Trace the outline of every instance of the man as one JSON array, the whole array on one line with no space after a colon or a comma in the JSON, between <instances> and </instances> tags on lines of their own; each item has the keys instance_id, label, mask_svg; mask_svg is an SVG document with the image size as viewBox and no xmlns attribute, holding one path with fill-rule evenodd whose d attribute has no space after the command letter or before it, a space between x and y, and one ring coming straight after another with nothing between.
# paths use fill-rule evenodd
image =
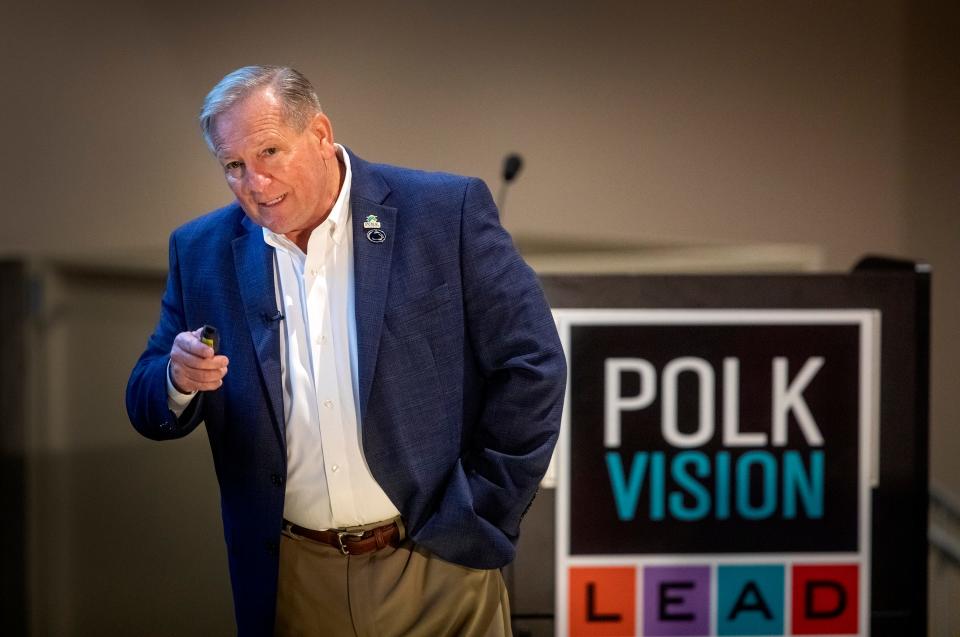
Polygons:
<instances>
[{"instance_id":1,"label":"man","mask_svg":"<svg viewBox=\"0 0 960 637\"><path fill-rule=\"evenodd\" d=\"M127 390L127 411L136 430L153 439L179 438L205 422L218 477L238 628L240 634L399 635L509 635L509 609L499 568L512 560L520 521L548 464L557 436L566 369L551 315L532 271L523 263L498 219L489 191L479 180L368 163L338 144L308 79L288 67L245 67L226 76L207 96L200 118L205 139L222 166L236 202L178 228L170 238L170 267L159 323L132 373ZM204 323L220 330L217 353L198 338Z\"/></svg>"}]
</instances>

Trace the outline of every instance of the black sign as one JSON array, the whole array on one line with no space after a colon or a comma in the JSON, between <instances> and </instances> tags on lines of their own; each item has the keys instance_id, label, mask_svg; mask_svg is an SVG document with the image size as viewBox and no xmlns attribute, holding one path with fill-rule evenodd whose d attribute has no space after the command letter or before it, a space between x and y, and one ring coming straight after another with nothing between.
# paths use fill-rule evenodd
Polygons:
<instances>
[{"instance_id":1,"label":"black sign","mask_svg":"<svg viewBox=\"0 0 960 637\"><path fill-rule=\"evenodd\" d=\"M570 363L569 410L569 555L650 554L857 552L861 485L860 394L861 327L857 322L813 324L781 322L774 324L571 324L567 346Z\"/></svg>"}]
</instances>

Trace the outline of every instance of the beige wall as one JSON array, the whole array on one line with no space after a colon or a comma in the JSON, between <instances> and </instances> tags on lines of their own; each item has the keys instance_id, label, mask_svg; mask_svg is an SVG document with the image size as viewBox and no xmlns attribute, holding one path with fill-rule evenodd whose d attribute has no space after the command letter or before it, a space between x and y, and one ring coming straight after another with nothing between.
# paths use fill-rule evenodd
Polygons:
<instances>
[{"instance_id":1,"label":"beige wall","mask_svg":"<svg viewBox=\"0 0 960 637\"><path fill-rule=\"evenodd\" d=\"M172 2L63 3L54 10L36 9L7 24L4 38L15 77L3 106L16 152L2 154L3 173L14 187L4 189L8 207L18 213L13 228L0 239L0 248L162 247L172 226L228 200L226 191L196 132L195 115L204 92L229 69L251 62L291 62L316 80L338 137L364 157L480 175L495 185L502 154L513 149L523 152L529 164L511 196L507 225L517 233L644 241L782 241L823 244L830 266L846 267L864 250L896 252L903 248L903 15L898 3L724 2L636 3L482 2L466 8L443 2L393 3L275 3L283 12L244 2Z\"/></svg>"}]
</instances>

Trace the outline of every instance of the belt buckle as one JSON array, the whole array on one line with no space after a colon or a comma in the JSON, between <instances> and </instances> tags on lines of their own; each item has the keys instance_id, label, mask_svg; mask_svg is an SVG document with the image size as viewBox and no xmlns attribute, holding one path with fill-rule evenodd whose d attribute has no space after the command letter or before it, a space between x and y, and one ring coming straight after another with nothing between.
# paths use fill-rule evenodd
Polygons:
<instances>
[{"instance_id":1,"label":"belt buckle","mask_svg":"<svg viewBox=\"0 0 960 637\"><path fill-rule=\"evenodd\" d=\"M341 552L345 555L350 555L347 545L344 541L344 537L353 537L360 538L364 535L364 531L355 531L337 530L337 539Z\"/></svg>"}]
</instances>

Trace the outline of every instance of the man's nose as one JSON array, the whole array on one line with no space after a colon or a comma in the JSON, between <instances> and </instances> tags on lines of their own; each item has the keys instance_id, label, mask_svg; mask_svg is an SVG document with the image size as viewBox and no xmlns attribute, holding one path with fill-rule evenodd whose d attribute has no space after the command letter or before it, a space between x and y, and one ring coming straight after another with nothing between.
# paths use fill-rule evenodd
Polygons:
<instances>
[{"instance_id":1,"label":"man's nose","mask_svg":"<svg viewBox=\"0 0 960 637\"><path fill-rule=\"evenodd\" d=\"M269 174L254 170L248 170L246 177L248 189L253 192L264 192L266 188L272 180Z\"/></svg>"}]
</instances>

